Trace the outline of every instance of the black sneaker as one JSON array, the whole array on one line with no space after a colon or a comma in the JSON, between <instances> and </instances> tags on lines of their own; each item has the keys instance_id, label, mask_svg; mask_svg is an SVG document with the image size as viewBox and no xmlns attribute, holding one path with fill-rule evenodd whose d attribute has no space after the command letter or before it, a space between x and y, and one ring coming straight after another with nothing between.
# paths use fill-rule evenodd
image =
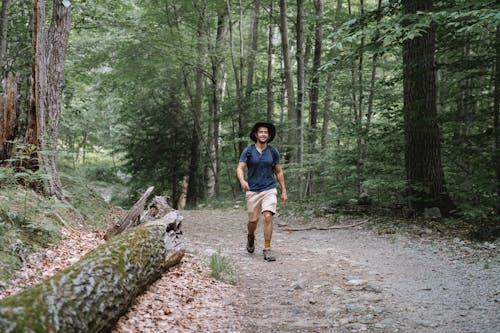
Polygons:
<instances>
[{"instance_id":1,"label":"black sneaker","mask_svg":"<svg viewBox=\"0 0 500 333\"><path fill-rule=\"evenodd\" d=\"M254 243L255 239L255 235L248 235L247 240L247 246L246 248L249 253L254 253L255 249Z\"/></svg>"},{"instance_id":2,"label":"black sneaker","mask_svg":"<svg viewBox=\"0 0 500 333\"><path fill-rule=\"evenodd\" d=\"M264 260L269 262L276 261L276 259L275 257L271 255L271 250L269 249L264 249L263 252Z\"/></svg>"}]
</instances>

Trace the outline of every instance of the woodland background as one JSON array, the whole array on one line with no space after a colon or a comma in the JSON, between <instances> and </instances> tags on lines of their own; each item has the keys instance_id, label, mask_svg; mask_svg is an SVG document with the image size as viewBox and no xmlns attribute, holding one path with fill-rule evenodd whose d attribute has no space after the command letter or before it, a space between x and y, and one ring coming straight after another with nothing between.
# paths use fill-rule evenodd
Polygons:
<instances>
[{"instance_id":1,"label":"woodland background","mask_svg":"<svg viewBox=\"0 0 500 333\"><path fill-rule=\"evenodd\" d=\"M188 208L203 204L233 203L242 196L234 172L241 150L250 143L248 135L254 121L272 121L279 131L273 144L281 151L291 206L311 216L340 205L359 204L402 210L412 216L427 208L438 207L442 215L473 224L498 223L500 186L500 1L425 0L279 1L268 0L116 1L2 1L0 60L3 81L1 153L2 189L30 186L74 206L78 196L63 185L77 178L109 192L111 203L128 207L150 184L177 203L186 187Z\"/></svg>"}]
</instances>

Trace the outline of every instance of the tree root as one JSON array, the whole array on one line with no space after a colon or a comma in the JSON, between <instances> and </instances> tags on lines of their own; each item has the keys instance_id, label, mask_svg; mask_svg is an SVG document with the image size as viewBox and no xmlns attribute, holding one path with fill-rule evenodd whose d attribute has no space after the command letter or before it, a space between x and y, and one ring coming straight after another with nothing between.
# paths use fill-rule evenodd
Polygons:
<instances>
[{"instance_id":1,"label":"tree root","mask_svg":"<svg viewBox=\"0 0 500 333\"><path fill-rule=\"evenodd\" d=\"M355 227L363 224L367 222L368 222L368 220L364 220L362 221L357 223L346 225L338 225L326 227L320 227L314 226L301 228L287 227L282 228L283 231L298 231L319 230L326 230L343 229Z\"/></svg>"}]
</instances>

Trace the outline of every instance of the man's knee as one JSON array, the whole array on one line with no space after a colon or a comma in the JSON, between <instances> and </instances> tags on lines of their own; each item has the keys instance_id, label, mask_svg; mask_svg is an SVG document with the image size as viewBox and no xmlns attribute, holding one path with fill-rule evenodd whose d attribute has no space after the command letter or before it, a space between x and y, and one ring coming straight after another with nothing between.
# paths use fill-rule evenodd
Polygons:
<instances>
[{"instance_id":1,"label":"man's knee","mask_svg":"<svg viewBox=\"0 0 500 333\"><path fill-rule=\"evenodd\" d=\"M264 221L266 222L270 222L272 221L273 213L269 211L264 211L263 213Z\"/></svg>"}]
</instances>

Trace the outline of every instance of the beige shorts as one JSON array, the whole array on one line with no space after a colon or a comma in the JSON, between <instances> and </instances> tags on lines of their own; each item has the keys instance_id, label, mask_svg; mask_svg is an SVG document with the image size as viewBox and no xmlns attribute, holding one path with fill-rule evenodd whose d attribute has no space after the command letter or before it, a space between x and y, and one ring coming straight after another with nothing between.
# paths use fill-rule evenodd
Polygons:
<instances>
[{"instance_id":1,"label":"beige shorts","mask_svg":"<svg viewBox=\"0 0 500 333\"><path fill-rule=\"evenodd\" d=\"M263 211L270 211L273 215L276 213L277 201L277 189L275 188L266 191L260 192L256 192L246 191L246 200L248 217L248 221L252 222L258 220Z\"/></svg>"}]
</instances>

